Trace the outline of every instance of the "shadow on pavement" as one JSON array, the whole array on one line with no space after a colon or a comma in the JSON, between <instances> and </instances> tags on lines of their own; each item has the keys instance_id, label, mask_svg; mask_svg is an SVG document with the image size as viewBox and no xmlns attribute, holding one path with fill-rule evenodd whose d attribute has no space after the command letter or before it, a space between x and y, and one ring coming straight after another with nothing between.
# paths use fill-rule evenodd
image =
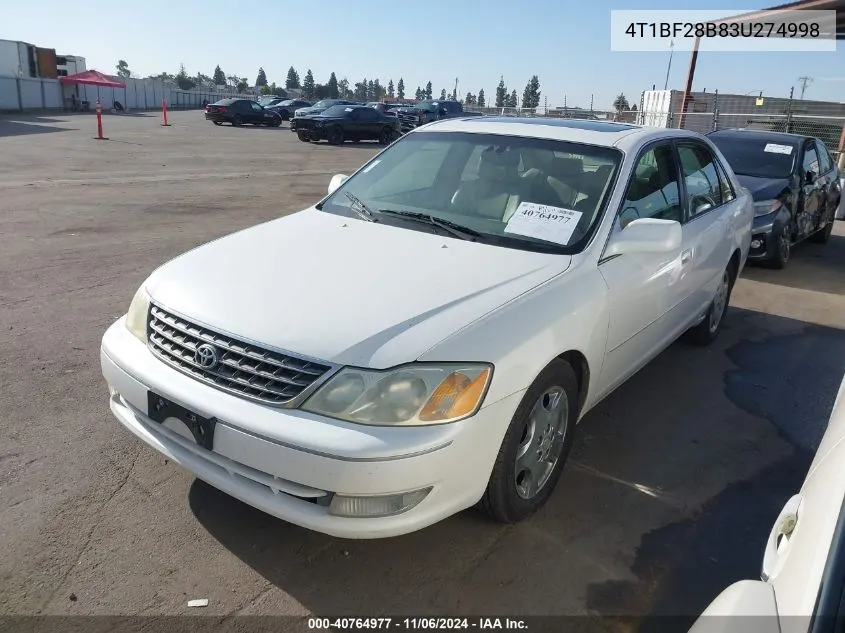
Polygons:
<instances>
[{"instance_id":1,"label":"shadow on pavement","mask_svg":"<svg viewBox=\"0 0 845 633\"><path fill-rule=\"evenodd\" d=\"M694 617L725 587L737 579L758 577L765 538L783 503L799 488L828 417L845 365L845 331L733 308L719 341L705 350L678 342L658 357L585 417L562 479L550 503L525 523L507 526L493 524L471 509L414 534L377 541L351 541L332 538L279 521L197 480L191 488L188 501L198 521L233 554L314 614L521 615L603 615L613 626L644 631L687 630L682 627Z\"/></svg>"},{"instance_id":2,"label":"shadow on pavement","mask_svg":"<svg viewBox=\"0 0 845 633\"><path fill-rule=\"evenodd\" d=\"M769 269L759 265L746 265L741 277L760 282L845 296L845 241L845 222L838 220L827 244L822 245L807 241L796 246L787 267L782 270Z\"/></svg>"},{"instance_id":3,"label":"shadow on pavement","mask_svg":"<svg viewBox=\"0 0 845 633\"><path fill-rule=\"evenodd\" d=\"M0 118L0 137L8 137L57 132L65 132L74 128L57 127L53 125L46 125L40 124L54 122L58 123L62 121L32 119L33 122L24 122L24 120L11 120Z\"/></svg>"}]
</instances>

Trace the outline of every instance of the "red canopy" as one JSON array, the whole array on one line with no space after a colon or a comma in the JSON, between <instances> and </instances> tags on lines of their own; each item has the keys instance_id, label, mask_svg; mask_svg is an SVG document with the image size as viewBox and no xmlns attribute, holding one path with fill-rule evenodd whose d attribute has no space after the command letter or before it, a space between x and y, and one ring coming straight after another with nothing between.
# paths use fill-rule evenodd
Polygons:
<instances>
[{"instance_id":1,"label":"red canopy","mask_svg":"<svg viewBox=\"0 0 845 633\"><path fill-rule=\"evenodd\" d=\"M115 81L103 74L95 70L89 70L60 78L60 82L64 83L92 85L105 87L122 88L126 87L125 83Z\"/></svg>"}]
</instances>

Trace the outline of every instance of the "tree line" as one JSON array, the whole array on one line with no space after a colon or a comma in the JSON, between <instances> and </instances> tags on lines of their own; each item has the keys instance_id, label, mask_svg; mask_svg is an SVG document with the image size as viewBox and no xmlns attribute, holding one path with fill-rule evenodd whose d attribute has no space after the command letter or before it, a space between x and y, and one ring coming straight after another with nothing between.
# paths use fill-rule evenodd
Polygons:
<instances>
[{"instance_id":1,"label":"tree line","mask_svg":"<svg viewBox=\"0 0 845 633\"><path fill-rule=\"evenodd\" d=\"M461 97L457 94L457 86L449 92L444 87L437 96L430 81L423 86L417 86L412 96L401 76L395 85L392 78L384 86L379 79L364 78L353 84L346 78L339 80L333 71L325 83L317 83L310 68L302 79L297 70L291 66L282 85L270 83L263 68L259 68L254 85L259 88L262 94L285 96L283 91L296 89L301 91L303 98L311 100L334 98L362 101L376 101L412 98L418 101L433 98L457 100L467 105L488 106L485 90L481 89L476 94L469 91ZM211 76L199 72L195 75L188 75L183 63L177 74L163 72L147 78L172 82L185 91L201 85L227 85L242 93L250 87L247 78L227 74L217 64ZM504 107L515 108L521 106L516 89L509 92L502 76L496 90L494 106L499 108ZM540 83L537 75L533 75L524 88L521 101L522 108L537 108L540 104ZM116 73L123 78L132 75L125 60L119 60Z\"/></svg>"}]
</instances>

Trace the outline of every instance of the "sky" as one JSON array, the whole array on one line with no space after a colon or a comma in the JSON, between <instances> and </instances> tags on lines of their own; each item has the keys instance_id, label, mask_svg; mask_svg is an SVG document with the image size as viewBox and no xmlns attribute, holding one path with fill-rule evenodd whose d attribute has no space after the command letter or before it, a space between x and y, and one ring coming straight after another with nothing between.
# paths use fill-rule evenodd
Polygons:
<instances>
[{"instance_id":1,"label":"sky","mask_svg":"<svg viewBox=\"0 0 845 633\"><path fill-rule=\"evenodd\" d=\"M435 95L444 87L451 93L457 77L460 96L483 89L490 100L501 76L520 96L531 75L539 75L543 104L588 107L609 108L620 91L634 104L643 90L664 87L670 52L614 52L610 50L610 10L615 9L700 9L751 10L779 4L783 1L720 0L716 3L673 0L631 3L600 0L572 3L561 0L536 0L520 3L513 0L426 0L419 2L377 2L256 0L256 11L246 11L249 0L233 3L229 0L183 0L99 3L82 7L55 0L24 2L9 0L3 8L0 39L20 40L64 54L85 56L88 67L114 75L118 59L126 60L133 74L141 77L162 72L176 73L182 63L189 74L211 74L218 63L227 75L236 74L253 83L261 66L270 81L282 85L290 65L303 77L310 67L317 83L325 83L332 71L351 82L379 78L382 84L404 78L407 96L431 80ZM791 86L800 91L799 76L819 77L806 87L806 99L845 101L845 41L836 52L708 52L699 56L693 89L741 94L762 92L771 97L788 96ZM675 49L668 87L683 90L690 53Z\"/></svg>"}]
</instances>

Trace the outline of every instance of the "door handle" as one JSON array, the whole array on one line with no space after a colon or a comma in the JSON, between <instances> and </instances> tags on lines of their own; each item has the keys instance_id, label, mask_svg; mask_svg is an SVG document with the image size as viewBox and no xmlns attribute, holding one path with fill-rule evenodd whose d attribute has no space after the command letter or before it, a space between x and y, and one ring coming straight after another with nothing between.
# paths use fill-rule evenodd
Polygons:
<instances>
[{"instance_id":1,"label":"door handle","mask_svg":"<svg viewBox=\"0 0 845 633\"><path fill-rule=\"evenodd\" d=\"M684 264L688 264L692 257L692 251L691 249L687 249L682 252L681 257L681 263Z\"/></svg>"}]
</instances>

